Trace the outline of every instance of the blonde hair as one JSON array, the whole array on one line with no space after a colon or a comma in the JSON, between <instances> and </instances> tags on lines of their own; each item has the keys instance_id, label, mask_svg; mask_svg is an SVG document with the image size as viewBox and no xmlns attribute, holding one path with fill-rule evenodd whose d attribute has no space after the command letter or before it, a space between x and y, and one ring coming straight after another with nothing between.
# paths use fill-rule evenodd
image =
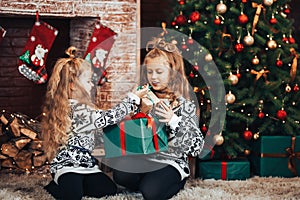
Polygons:
<instances>
[{"instance_id":1,"label":"blonde hair","mask_svg":"<svg viewBox=\"0 0 300 200\"><path fill-rule=\"evenodd\" d=\"M69 99L77 99L85 102L91 104L91 97L88 93L81 85L79 81L79 76L86 70L91 70L91 64L87 61L81 58L74 57L77 51L76 47L70 46L65 52L70 58L59 58L55 65L47 86L47 90L43 107L43 117L41 123L41 127L43 142L43 147L44 151L47 156L48 160L52 160L56 153L59 147L67 143L68 137L68 133L71 126L71 121L70 114L71 111L69 103Z\"/></svg>"},{"instance_id":2,"label":"blonde hair","mask_svg":"<svg viewBox=\"0 0 300 200\"><path fill-rule=\"evenodd\" d=\"M189 98L189 86L188 81L186 77L184 66L183 58L182 58L181 54L175 44L170 43L166 42L161 38L154 38L153 40L148 42L146 48L147 52L150 45L152 48L145 56L141 71L141 85L148 83L147 76L147 65L150 60L157 57L164 57L168 63L171 70L171 74L169 83L166 91L170 97L170 98L174 100L181 96L186 97L184 98Z\"/></svg>"}]
</instances>

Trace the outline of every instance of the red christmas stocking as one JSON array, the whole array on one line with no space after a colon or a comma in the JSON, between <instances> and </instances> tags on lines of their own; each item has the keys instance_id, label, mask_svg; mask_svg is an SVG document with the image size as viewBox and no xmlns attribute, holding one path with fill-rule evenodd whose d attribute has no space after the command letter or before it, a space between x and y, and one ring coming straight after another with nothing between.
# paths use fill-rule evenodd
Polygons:
<instances>
[{"instance_id":1,"label":"red christmas stocking","mask_svg":"<svg viewBox=\"0 0 300 200\"><path fill-rule=\"evenodd\" d=\"M84 56L86 60L89 60L92 64L94 73L93 80L97 85L101 85L105 83L107 79L106 76L106 72L105 67L108 56L109 53L114 43L116 33L112 30L104 26L98 21L95 26L91 39L86 52Z\"/></svg>"},{"instance_id":2,"label":"red christmas stocking","mask_svg":"<svg viewBox=\"0 0 300 200\"><path fill-rule=\"evenodd\" d=\"M38 84L46 83L48 77L45 65L48 54L56 37L59 31L48 24L38 19L38 15L37 13L36 21L31 31L30 36L23 50L22 54L19 58L19 64L18 68L20 73L30 80L31 80Z\"/></svg>"},{"instance_id":3,"label":"red christmas stocking","mask_svg":"<svg viewBox=\"0 0 300 200\"><path fill-rule=\"evenodd\" d=\"M0 26L0 33L1 37L0 38L0 43L5 36L6 32L6 30Z\"/></svg>"}]
</instances>

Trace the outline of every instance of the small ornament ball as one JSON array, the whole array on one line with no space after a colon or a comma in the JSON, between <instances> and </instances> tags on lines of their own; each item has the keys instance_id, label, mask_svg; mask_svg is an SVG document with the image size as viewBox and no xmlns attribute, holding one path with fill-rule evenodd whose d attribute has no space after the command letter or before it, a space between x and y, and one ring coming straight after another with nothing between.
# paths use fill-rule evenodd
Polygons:
<instances>
[{"instance_id":1,"label":"small ornament ball","mask_svg":"<svg viewBox=\"0 0 300 200\"><path fill-rule=\"evenodd\" d=\"M283 109L282 109L278 111L276 115L278 119L282 120L286 119L287 115L286 111Z\"/></svg>"},{"instance_id":2,"label":"small ornament ball","mask_svg":"<svg viewBox=\"0 0 300 200\"><path fill-rule=\"evenodd\" d=\"M227 9L227 6L222 2L221 2L216 6L216 10L219 14L223 14L226 13Z\"/></svg>"},{"instance_id":3,"label":"small ornament ball","mask_svg":"<svg viewBox=\"0 0 300 200\"><path fill-rule=\"evenodd\" d=\"M263 119L265 115L261 110L258 114L258 117L261 119Z\"/></svg>"},{"instance_id":4,"label":"small ornament ball","mask_svg":"<svg viewBox=\"0 0 300 200\"><path fill-rule=\"evenodd\" d=\"M253 135L253 139L256 140L259 138L259 132L258 132Z\"/></svg>"},{"instance_id":5,"label":"small ornament ball","mask_svg":"<svg viewBox=\"0 0 300 200\"><path fill-rule=\"evenodd\" d=\"M252 64L254 65L258 65L260 61L257 57L256 55L252 60Z\"/></svg>"},{"instance_id":6,"label":"small ornament ball","mask_svg":"<svg viewBox=\"0 0 300 200\"><path fill-rule=\"evenodd\" d=\"M290 85L286 85L285 90L285 91L289 93L290 91L291 93L292 87L291 89Z\"/></svg>"},{"instance_id":7,"label":"small ornament ball","mask_svg":"<svg viewBox=\"0 0 300 200\"><path fill-rule=\"evenodd\" d=\"M298 84L295 84L293 88L294 93L295 92L298 92L299 91L299 87Z\"/></svg>"},{"instance_id":8,"label":"small ornament ball","mask_svg":"<svg viewBox=\"0 0 300 200\"><path fill-rule=\"evenodd\" d=\"M175 22L176 20L176 24L180 25L184 25L186 22L186 17L183 15L181 14L177 16Z\"/></svg>"},{"instance_id":9,"label":"small ornament ball","mask_svg":"<svg viewBox=\"0 0 300 200\"><path fill-rule=\"evenodd\" d=\"M221 23L221 19L218 17L217 16L214 20L214 24L216 25L220 25Z\"/></svg>"},{"instance_id":10,"label":"small ornament ball","mask_svg":"<svg viewBox=\"0 0 300 200\"><path fill-rule=\"evenodd\" d=\"M209 62L213 60L213 58L211 54L206 54L205 57L205 61Z\"/></svg>"},{"instance_id":11,"label":"small ornament ball","mask_svg":"<svg viewBox=\"0 0 300 200\"><path fill-rule=\"evenodd\" d=\"M237 76L231 73L228 78L228 80L230 80L232 85L236 85L237 84L239 80Z\"/></svg>"},{"instance_id":12,"label":"small ornament ball","mask_svg":"<svg viewBox=\"0 0 300 200\"><path fill-rule=\"evenodd\" d=\"M238 43L235 45L235 49L238 53L243 51L244 47L244 45L240 43Z\"/></svg>"},{"instance_id":13,"label":"small ornament ball","mask_svg":"<svg viewBox=\"0 0 300 200\"><path fill-rule=\"evenodd\" d=\"M202 124L204 125L200 128L202 132L202 133L206 133L208 129L207 128L205 124Z\"/></svg>"},{"instance_id":14,"label":"small ornament ball","mask_svg":"<svg viewBox=\"0 0 300 200\"><path fill-rule=\"evenodd\" d=\"M199 20L200 18L200 13L197 11L195 11L191 13L189 17L189 19L192 20L190 21L194 23L195 22Z\"/></svg>"},{"instance_id":15,"label":"small ornament ball","mask_svg":"<svg viewBox=\"0 0 300 200\"><path fill-rule=\"evenodd\" d=\"M230 92L232 91L229 91L229 93L225 95L225 101L230 104L233 104L234 103L236 99L235 95Z\"/></svg>"},{"instance_id":16,"label":"small ornament ball","mask_svg":"<svg viewBox=\"0 0 300 200\"><path fill-rule=\"evenodd\" d=\"M251 140L251 139L253 135L251 131L247 130L245 130L243 134L244 139L247 140Z\"/></svg>"},{"instance_id":17,"label":"small ornament ball","mask_svg":"<svg viewBox=\"0 0 300 200\"><path fill-rule=\"evenodd\" d=\"M272 25L273 23L273 25L277 23L277 19L274 17L272 17L269 21Z\"/></svg>"},{"instance_id":18,"label":"small ornament ball","mask_svg":"<svg viewBox=\"0 0 300 200\"><path fill-rule=\"evenodd\" d=\"M238 18L239 23L242 24L246 24L248 21L248 16L244 14L241 14Z\"/></svg>"},{"instance_id":19,"label":"small ornament ball","mask_svg":"<svg viewBox=\"0 0 300 200\"><path fill-rule=\"evenodd\" d=\"M277 48L277 44L275 40L269 40L267 43L268 48L273 49Z\"/></svg>"},{"instance_id":20,"label":"small ornament ball","mask_svg":"<svg viewBox=\"0 0 300 200\"><path fill-rule=\"evenodd\" d=\"M247 149L245 149L244 152L245 155L250 155L251 151Z\"/></svg>"},{"instance_id":21,"label":"small ornament ball","mask_svg":"<svg viewBox=\"0 0 300 200\"><path fill-rule=\"evenodd\" d=\"M248 46L250 46L254 44L254 37L250 36L252 35L249 35L245 36L243 40L245 45Z\"/></svg>"},{"instance_id":22,"label":"small ornament ball","mask_svg":"<svg viewBox=\"0 0 300 200\"><path fill-rule=\"evenodd\" d=\"M276 62L276 66L278 67L282 67L283 63L283 61L279 59L277 59Z\"/></svg>"},{"instance_id":23,"label":"small ornament ball","mask_svg":"<svg viewBox=\"0 0 300 200\"><path fill-rule=\"evenodd\" d=\"M273 4L273 0L263 0L263 4L266 6L271 6Z\"/></svg>"},{"instance_id":24,"label":"small ornament ball","mask_svg":"<svg viewBox=\"0 0 300 200\"><path fill-rule=\"evenodd\" d=\"M224 143L224 137L221 135L215 135L213 138L216 145L220 146L221 145Z\"/></svg>"}]
</instances>

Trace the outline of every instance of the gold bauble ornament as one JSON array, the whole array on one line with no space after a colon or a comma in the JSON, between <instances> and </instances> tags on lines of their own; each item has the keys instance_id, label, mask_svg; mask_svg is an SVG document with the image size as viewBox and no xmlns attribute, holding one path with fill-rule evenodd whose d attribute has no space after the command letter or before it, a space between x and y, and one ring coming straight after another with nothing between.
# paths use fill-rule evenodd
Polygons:
<instances>
[{"instance_id":1,"label":"gold bauble ornament","mask_svg":"<svg viewBox=\"0 0 300 200\"><path fill-rule=\"evenodd\" d=\"M213 138L216 145L220 146L221 145L224 143L224 137L221 135L215 135Z\"/></svg>"},{"instance_id":2,"label":"gold bauble ornament","mask_svg":"<svg viewBox=\"0 0 300 200\"><path fill-rule=\"evenodd\" d=\"M223 14L227 11L227 7L223 2L222 0L221 0L219 4L217 4L216 9L216 10L219 14Z\"/></svg>"},{"instance_id":3,"label":"gold bauble ornament","mask_svg":"<svg viewBox=\"0 0 300 200\"><path fill-rule=\"evenodd\" d=\"M249 35L245 36L243 40L245 45L248 46L250 46L254 44L254 37L250 36L252 35Z\"/></svg>"},{"instance_id":4,"label":"gold bauble ornament","mask_svg":"<svg viewBox=\"0 0 300 200\"><path fill-rule=\"evenodd\" d=\"M273 49L277 48L277 44L276 41L271 39L271 41L270 39L267 43L268 48Z\"/></svg>"},{"instance_id":5,"label":"gold bauble ornament","mask_svg":"<svg viewBox=\"0 0 300 200\"><path fill-rule=\"evenodd\" d=\"M225 101L230 104L233 104L234 103L236 99L235 95L230 92L232 91L229 91L229 93L225 95Z\"/></svg>"},{"instance_id":6,"label":"gold bauble ornament","mask_svg":"<svg viewBox=\"0 0 300 200\"><path fill-rule=\"evenodd\" d=\"M254 65L258 65L260 61L257 56L253 56L255 57L252 59L252 64Z\"/></svg>"},{"instance_id":7,"label":"gold bauble ornament","mask_svg":"<svg viewBox=\"0 0 300 200\"><path fill-rule=\"evenodd\" d=\"M291 88L291 87L287 84L285 88L285 91L289 93L289 91L290 93L292 89Z\"/></svg>"},{"instance_id":8,"label":"gold bauble ornament","mask_svg":"<svg viewBox=\"0 0 300 200\"><path fill-rule=\"evenodd\" d=\"M263 4L266 6L271 6L273 4L274 0L263 0Z\"/></svg>"},{"instance_id":9,"label":"gold bauble ornament","mask_svg":"<svg viewBox=\"0 0 300 200\"><path fill-rule=\"evenodd\" d=\"M258 132L253 135L253 139L256 140L259 138L259 132Z\"/></svg>"},{"instance_id":10,"label":"gold bauble ornament","mask_svg":"<svg viewBox=\"0 0 300 200\"><path fill-rule=\"evenodd\" d=\"M245 149L244 152L245 155L250 155L251 151L247 149Z\"/></svg>"},{"instance_id":11,"label":"gold bauble ornament","mask_svg":"<svg viewBox=\"0 0 300 200\"><path fill-rule=\"evenodd\" d=\"M228 80L230 80L232 85L236 85L237 84L239 79L237 78L239 77L233 74L231 72L228 78Z\"/></svg>"}]
</instances>

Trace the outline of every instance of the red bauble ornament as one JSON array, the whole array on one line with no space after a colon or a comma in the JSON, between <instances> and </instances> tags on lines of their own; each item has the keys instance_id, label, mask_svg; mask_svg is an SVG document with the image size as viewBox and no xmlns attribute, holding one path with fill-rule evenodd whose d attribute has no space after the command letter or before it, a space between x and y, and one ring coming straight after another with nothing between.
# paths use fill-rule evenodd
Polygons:
<instances>
[{"instance_id":1,"label":"red bauble ornament","mask_svg":"<svg viewBox=\"0 0 300 200\"><path fill-rule=\"evenodd\" d=\"M277 23L277 19L274 17L273 17L268 21L272 24L276 24Z\"/></svg>"},{"instance_id":2,"label":"red bauble ornament","mask_svg":"<svg viewBox=\"0 0 300 200\"><path fill-rule=\"evenodd\" d=\"M218 17L217 16L214 20L214 24L216 25L220 25L221 23L221 19Z\"/></svg>"},{"instance_id":3,"label":"red bauble ornament","mask_svg":"<svg viewBox=\"0 0 300 200\"><path fill-rule=\"evenodd\" d=\"M242 3L247 3L247 0L242 0Z\"/></svg>"},{"instance_id":4,"label":"red bauble ornament","mask_svg":"<svg viewBox=\"0 0 300 200\"><path fill-rule=\"evenodd\" d=\"M238 18L239 23L242 24L246 24L248 22L248 18L247 15L243 14L241 14Z\"/></svg>"},{"instance_id":5,"label":"red bauble ornament","mask_svg":"<svg viewBox=\"0 0 300 200\"><path fill-rule=\"evenodd\" d=\"M260 119L264 118L265 115L261 110L258 114L258 116Z\"/></svg>"},{"instance_id":6,"label":"red bauble ornament","mask_svg":"<svg viewBox=\"0 0 300 200\"><path fill-rule=\"evenodd\" d=\"M253 135L251 131L247 130L245 130L243 134L244 139L247 140L251 140L252 136Z\"/></svg>"},{"instance_id":7,"label":"red bauble ornament","mask_svg":"<svg viewBox=\"0 0 300 200\"><path fill-rule=\"evenodd\" d=\"M189 75L190 78L194 78L194 76L195 76L193 72L191 71Z\"/></svg>"},{"instance_id":8,"label":"red bauble ornament","mask_svg":"<svg viewBox=\"0 0 300 200\"><path fill-rule=\"evenodd\" d=\"M278 111L276 115L278 119L283 120L287 117L287 114L285 110L283 109L282 109Z\"/></svg>"},{"instance_id":9,"label":"red bauble ornament","mask_svg":"<svg viewBox=\"0 0 300 200\"><path fill-rule=\"evenodd\" d=\"M185 3L185 1L184 0L180 0L177 2L181 5L184 5Z\"/></svg>"},{"instance_id":10,"label":"red bauble ornament","mask_svg":"<svg viewBox=\"0 0 300 200\"><path fill-rule=\"evenodd\" d=\"M176 24L180 25L184 25L186 22L186 17L183 15L181 14L177 16L175 22L176 20Z\"/></svg>"},{"instance_id":11,"label":"red bauble ornament","mask_svg":"<svg viewBox=\"0 0 300 200\"><path fill-rule=\"evenodd\" d=\"M205 124L202 124L204 125L200 128L203 133L206 133L208 129L207 128Z\"/></svg>"},{"instance_id":12,"label":"red bauble ornament","mask_svg":"<svg viewBox=\"0 0 300 200\"><path fill-rule=\"evenodd\" d=\"M176 26L176 22L174 21L172 21L171 24L172 26Z\"/></svg>"},{"instance_id":13,"label":"red bauble ornament","mask_svg":"<svg viewBox=\"0 0 300 200\"><path fill-rule=\"evenodd\" d=\"M284 34L282 40L282 41L286 43L290 42L289 41L289 40Z\"/></svg>"},{"instance_id":14,"label":"red bauble ornament","mask_svg":"<svg viewBox=\"0 0 300 200\"><path fill-rule=\"evenodd\" d=\"M283 61L279 59L277 59L276 62L276 66L278 67L282 67L283 63Z\"/></svg>"},{"instance_id":15,"label":"red bauble ornament","mask_svg":"<svg viewBox=\"0 0 300 200\"><path fill-rule=\"evenodd\" d=\"M238 78L239 80L241 78L241 74L239 73L236 74L236 75Z\"/></svg>"},{"instance_id":16,"label":"red bauble ornament","mask_svg":"<svg viewBox=\"0 0 300 200\"><path fill-rule=\"evenodd\" d=\"M184 50L186 50L188 48L186 44L182 44L181 48Z\"/></svg>"},{"instance_id":17,"label":"red bauble ornament","mask_svg":"<svg viewBox=\"0 0 300 200\"><path fill-rule=\"evenodd\" d=\"M298 84L295 84L293 88L294 93L295 92L298 92L299 91L299 87Z\"/></svg>"},{"instance_id":18,"label":"red bauble ornament","mask_svg":"<svg viewBox=\"0 0 300 200\"><path fill-rule=\"evenodd\" d=\"M291 44L295 44L295 40L291 35L288 39L289 43Z\"/></svg>"},{"instance_id":19,"label":"red bauble ornament","mask_svg":"<svg viewBox=\"0 0 300 200\"><path fill-rule=\"evenodd\" d=\"M188 43L188 44L192 45L194 43L194 39L193 41L192 37L189 37L187 41Z\"/></svg>"},{"instance_id":20,"label":"red bauble ornament","mask_svg":"<svg viewBox=\"0 0 300 200\"><path fill-rule=\"evenodd\" d=\"M235 49L238 53L242 51L244 49L244 45L240 43L237 43L234 48L235 48Z\"/></svg>"},{"instance_id":21,"label":"red bauble ornament","mask_svg":"<svg viewBox=\"0 0 300 200\"><path fill-rule=\"evenodd\" d=\"M195 11L191 13L189 17L189 19L192 20L190 21L194 23L195 22L199 20L200 18L200 13L197 11Z\"/></svg>"},{"instance_id":22,"label":"red bauble ornament","mask_svg":"<svg viewBox=\"0 0 300 200\"><path fill-rule=\"evenodd\" d=\"M193 66L194 70L198 71L199 70L199 66L197 65L195 65Z\"/></svg>"},{"instance_id":23,"label":"red bauble ornament","mask_svg":"<svg viewBox=\"0 0 300 200\"><path fill-rule=\"evenodd\" d=\"M282 11L286 14L290 14L290 10L291 9L287 8Z\"/></svg>"}]
</instances>

